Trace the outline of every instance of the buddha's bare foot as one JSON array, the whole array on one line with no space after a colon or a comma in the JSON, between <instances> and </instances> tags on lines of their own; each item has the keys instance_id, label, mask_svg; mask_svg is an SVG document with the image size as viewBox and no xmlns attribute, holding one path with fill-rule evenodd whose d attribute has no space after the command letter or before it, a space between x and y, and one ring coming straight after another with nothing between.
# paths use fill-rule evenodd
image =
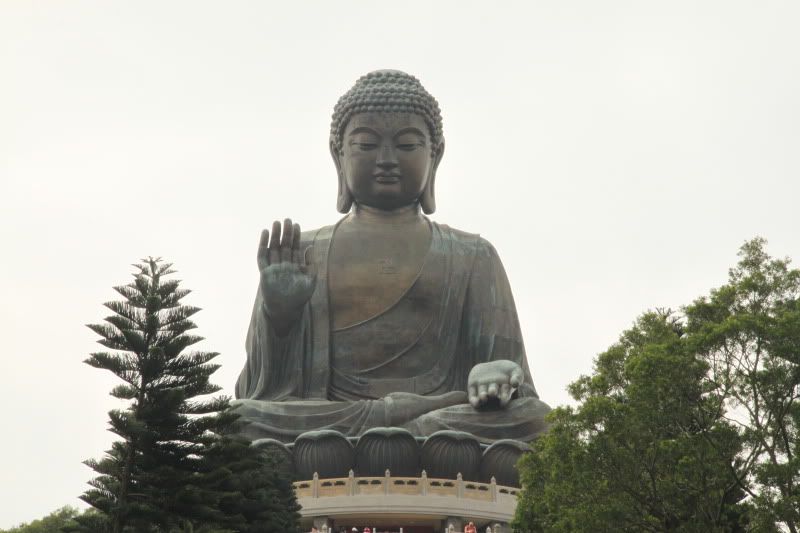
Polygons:
<instances>
[{"instance_id":1,"label":"buddha's bare foot","mask_svg":"<svg viewBox=\"0 0 800 533\"><path fill-rule=\"evenodd\" d=\"M399 392L389 394L384 399L386 405L388 426L400 426L424 414L440 409L469 402L466 393L462 391L455 391L436 396L424 396L411 393Z\"/></svg>"}]
</instances>

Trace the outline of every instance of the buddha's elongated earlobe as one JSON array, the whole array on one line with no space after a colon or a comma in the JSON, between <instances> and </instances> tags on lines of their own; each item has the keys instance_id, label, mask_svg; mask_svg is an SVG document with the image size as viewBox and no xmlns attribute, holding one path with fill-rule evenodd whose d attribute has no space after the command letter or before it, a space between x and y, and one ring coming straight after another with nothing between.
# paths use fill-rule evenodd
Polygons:
<instances>
[{"instance_id":1,"label":"buddha's elongated earlobe","mask_svg":"<svg viewBox=\"0 0 800 533\"><path fill-rule=\"evenodd\" d=\"M436 209L435 194L435 184L436 172L444 152L444 142L443 138L440 144L436 149L433 156L433 160L425 188L420 198L420 204L425 215L434 213Z\"/></svg>"},{"instance_id":2,"label":"buddha's elongated earlobe","mask_svg":"<svg viewBox=\"0 0 800 533\"><path fill-rule=\"evenodd\" d=\"M347 186L342 167L340 157L341 154L336 145L333 139L332 139L329 145L331 154L336 168L338 181L337 206L337 210L341 213L346 214L350 212L354 200L352 194Z\"/></svg>"},{"instance_id":3,"label":"buddha's elongated earlobe","mask_svg":"<svg viewBox=\"0 0 800 533\"><path fill-rule=\"evenodd\" d=\"M337 198L337 210L344 215L350 212L354 199L345 182L343 175L339 174L339 188Z\"/></svg>"},{"instance_id":4,"label":"buddha's elongated earlobe","mask_svg":"<svg viewBox=\"0 0 800 533\"><path fill-rule=\"evenodd\" d=\"M420 203L422 210L425 214L430 214L434 213L436 209L435 196L435 170L432 170L429 176L425 187L420 198Z\"/></svg>"}]
</instances>

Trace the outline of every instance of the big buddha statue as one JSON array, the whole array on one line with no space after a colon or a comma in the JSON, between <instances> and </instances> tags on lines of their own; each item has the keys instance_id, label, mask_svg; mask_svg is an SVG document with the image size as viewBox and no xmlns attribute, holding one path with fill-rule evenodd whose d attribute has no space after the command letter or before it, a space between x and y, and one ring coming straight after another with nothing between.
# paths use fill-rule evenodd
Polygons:
<instances>
[{"instance_id":1,"label":"big buddha statue","mask_svg":"<svg viewBox=\"0 0 800 533\"><path fill-rule=\"evenodd\" d=\"M391 69L364 74L334 107L329 144L338 180L337 210L345 216L333 225L301 232L299 225L288 219L263 231L257 255L260 279L246 342L247 360L235 386L240 415L247 423L242 431L252 439L270 438L289 443L310 430L334 430L347 437L358 437L372 428L400 428L418 439L446 430L470 435L485 445L501 439L529 442L545 430L544 416L550 408L539 399L533 384L509 282L495 248L479 235L460 231L429 219L436 209L435 176L445 150L439 105L415 77Z\"/></svg>"}]
</instances>

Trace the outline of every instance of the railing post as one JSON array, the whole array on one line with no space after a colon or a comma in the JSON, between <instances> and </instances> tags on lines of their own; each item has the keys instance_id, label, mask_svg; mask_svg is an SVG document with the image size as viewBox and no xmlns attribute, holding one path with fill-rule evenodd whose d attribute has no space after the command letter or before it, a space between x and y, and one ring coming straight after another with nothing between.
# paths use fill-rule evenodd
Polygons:
<instances>
[{"instance_id":1,"label":"railing post","mask_svg":"<svg viewBox=\"0 0 800 533\"><path fill-rule=\"evenodd\" d=\"M348 474L349 494L350 496L354 496L356 493L356 484L354 474L354 470L350 469Z\"/></svg>"},{"instance_id":2,"label":"railing post","mask_svg":"<svg viewBox=\"0 0 800 533\"><path fill-rule=\"evenodd\" d=\"M313 525L320 531L327 531L333 533L333 529L331 526L331 521L329 517L325 516L318 516L313 518Z\"/></svg>"},{"instance_id":3,"label":"railing post","mask_svg":"<svg viewBox=\"0 0 800 533\"><path fill-rule=\"evenodd\" d=\"M497 500L497 487L496 478L492 475L490 482L490 487L491 501L496 502Z\"/></svg>"},{"instance_id":4,"label":"railing post","mask_svg":"<svg viewBox=\"0 0 800 533\"><path fill-rule=\"evenodd\" d=\"M456 516L450 516L445 520L448 524L448 529L450 533L461 533L464 529L464 518Z\"/></svg>"},{"instance_id":5,"label":"railing post","mask_svg":"<svg viewBox=\"0 0 800 533\"><path fill-rule=\"evenodd\" d=\"M421 477L421 495L426 496L428 492L428 481L427 474L426 470L422 470Z\"/></svg>"},{"instance_id":6,"label":"railing post","mask_svg":"<svg viewBox=\"0 0 800 533\"><path fill-rule=\"evenodd\" d=\"M319 476L317 472L314 472L313 476L312 485L312 497L314 498L318 498L319 496Z\"/></svg>"},{"instance_id":7,"label":"railing post","mask_svg":"<svg viewBox=\"0 0 800 533\"><path fill-rule=\"evenodd\" d=\"M464 483L463 478L461 473L459 472L457 475L457 498L463 498L464 494Z\"/></svg>"},{"instance_id":8,"label":"railing post","mask_svg":"<svg viewBox=\"0 0 800 533\"><path fill-rule=\"evenodd\" d=\"M385 469L384 484L384 494L388 494L389 492L389 488L390 478L391 474L389 469Z\"/></svg>"}]
</instances>

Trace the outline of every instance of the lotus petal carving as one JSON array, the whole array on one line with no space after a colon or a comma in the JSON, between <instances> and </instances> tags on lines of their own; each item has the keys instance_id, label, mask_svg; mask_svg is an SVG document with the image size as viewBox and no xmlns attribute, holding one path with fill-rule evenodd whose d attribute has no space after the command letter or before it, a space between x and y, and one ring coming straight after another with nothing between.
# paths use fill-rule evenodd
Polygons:
<instances>
[{"instance_id":1,"label":"lotus petal carving","mask_svg":"<svg viewBox=\"0 0 800 533\"><path fill-rule=\"evenodd\" d=\"M418 476L421 470L420 465L420 448L414 436L405 429L393 427L379 427L368 430L360 437L356 446L356 474L360 476L383 476L386 470L390 470L392 476Z\"/></svg>"},{"instance_id":2,"label":"lotus petal carving","mask_svg":"<svg viewBox=\"0 0 800 533\"><path fill-rule=\"evenodd\" d=\"M491 477L495 477L497 483L503 485L520 487L519 476L516 464L520 457L525 453L530 451L530 447L526 444L522 442L508 439L496 441L484 451L480 471L480 481L490 483Z\"/></svg>"},{"instance_id":3,"label":"lotus petal carving","mask_svg":"<svg viewBox=\"0 0 800 533\"><path fill-rule=\"evenodd\" d=\"M345 436L335 430L318 430L304 433L297 437L294 444L294 460L298 479L303 480L312 479L315 472L322 478L345 477L354 466L354 450L352 445Z\"/></svg>"},{"instance_id":4,"label":"lotus petal carving","mask_svg":"<svg viewBox=\"0 0 800 533\"><path fill-rule=\"evenodd\" d=\"M481 446L474 436L464 432L444 430L432 434L424 443L421 450L422 458L422 466L426 470L428 477L455 479L460 472L464 480L477 480L481 458Z\"/></svg>"}]
</instances>

